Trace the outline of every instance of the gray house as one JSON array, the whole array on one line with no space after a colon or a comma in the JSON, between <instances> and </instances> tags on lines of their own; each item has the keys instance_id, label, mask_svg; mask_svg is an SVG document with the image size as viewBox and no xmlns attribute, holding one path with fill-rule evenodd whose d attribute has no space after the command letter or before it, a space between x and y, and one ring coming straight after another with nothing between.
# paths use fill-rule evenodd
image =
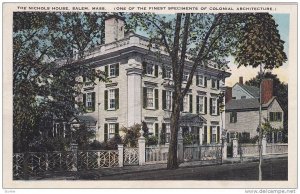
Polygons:
<instances>
[{"instance_id":1,"label":"gray house","mask_svg":"<svg viewBox=\"0 0 300 194\"><path fill-rule=\"evenodd\" d=\"M258 134L257 130L259 123L259 88L251 86L243 85L243 77L240 77L240 81L231 88L227 87L226 89L225 102L226 100L225 113L225 128L227 131L227 139L229 140L234 137L236 133L237 133L245 138L252 138ZM269 79L265 79L262 83L262 123L266 119L268 120L273 128L279 129L283 129L283 110L275 96L273 96L273 80ZM276 133L271 135L274 137L271 139L281 139L281 133Z\"/></svg>"}]
</instances>

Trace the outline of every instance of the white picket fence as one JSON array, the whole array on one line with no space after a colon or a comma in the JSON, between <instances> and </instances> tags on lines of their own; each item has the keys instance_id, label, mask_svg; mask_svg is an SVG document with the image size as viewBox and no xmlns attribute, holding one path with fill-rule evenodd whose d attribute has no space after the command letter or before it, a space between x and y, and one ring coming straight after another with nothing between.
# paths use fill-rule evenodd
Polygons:
<instances>
[{"instance_id":1,"label":"white picket fence","mask_svg":"<svg viewBox=\"0 0 300 194\"><path fill-rule=\"evenodd\" d=\"M169 147L164 145L165 146L156 146L146 147L145 150L145 160L146 164L159 163L165 163L167 162L168 152Z\"/></svg>"},{"instance_id":2,"label":"white picket fence","mask_svg":"<svg viewBox=\"0 0 300 194\"><path fill-rule=\"evenodd\" d=\"M280 143L277 143L273 144L267 144L266 147L266 154L270 155L271 154L283 154L288 153L288 144Z\"/></svg>"}]
</instances>

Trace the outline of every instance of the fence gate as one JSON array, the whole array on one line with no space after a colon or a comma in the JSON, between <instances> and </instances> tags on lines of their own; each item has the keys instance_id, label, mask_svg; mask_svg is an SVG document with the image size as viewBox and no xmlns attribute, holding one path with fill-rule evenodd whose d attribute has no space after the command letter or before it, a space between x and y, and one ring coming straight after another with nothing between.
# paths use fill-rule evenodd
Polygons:
<instances>
[{"instance_id":1,"label":"fence gate","mask_svg":"<svg viewBox=\"0 0 300 194\"><path fill-rule=\"evenodd\" d=\"M221 164L222 162L222 145L193 145L191 146L184 146L184 161L202 161L206 163L213 164Z\"/></svg>"},{"instance_id":2,"label":"fence gate","mask_svg":"<svg viewBox=\"0 0 300 194\"><path fill-rule=\"evenodd\" d=\"M123 154L124 162L124 166L135 165L139 165L139 153L138 148L134 148L124 147L124 156Z\"/></svg>"}]
</instances>

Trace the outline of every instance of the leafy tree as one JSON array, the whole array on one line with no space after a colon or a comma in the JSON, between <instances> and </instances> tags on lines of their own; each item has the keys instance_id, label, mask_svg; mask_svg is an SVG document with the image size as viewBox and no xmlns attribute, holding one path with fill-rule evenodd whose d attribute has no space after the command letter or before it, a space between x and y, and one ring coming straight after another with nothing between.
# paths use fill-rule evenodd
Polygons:
<instances>
[{"instance_id":1,"label":"leafy tree","mask_svg":"<svg viewBox=\"0 0 300 194\"><path fill-rule=\"evenodd\" d=\"M120 130L122 131L126 134L125 135L123 138L124 145L128 147L137 147L138 145L138 138L139 138L141 134L140 133L141 126L140 124L136 124L128 128L124 127Z\"/></svg>"},{"instance_id":2,"label":"leafy tree","mask_svg":"<svg viewBox=\"0 0 300 194\"><path fill-rule=\"evenodd\" d=\"M234 54L237 62L241 65L256 65L261 63L265 63L267 68L273 65L279 66L286 57L281 51L283 47L274 21L269 14L225 14L221 13L215 14L192 14L188 13L184 14L180 13L170 16L145 13L131 14L131 19L136 26L139 26L148 33L150 40L149 48L153 50L157 50L156 54L158 59L166 63L171 63L173 76L174 88L172 111L170 123L171 129L171 135L167 167L169 169L173 169L178 168L177 153L177 137L179 128L180 106L183 102L183 99L189 89L192 82L193 75L195 74L197 67L201 66L205 69L207 65L212 62L217 64L222 69L226 69L228 61L226 60L230 54ZM189 60L193 63L189 71L189 76L186 84L183 84L182 77L185 65ZM250 49L251 53L248 53L248 47L255 48L262 44L264 49Z\"/></svg>"}]
</instances>

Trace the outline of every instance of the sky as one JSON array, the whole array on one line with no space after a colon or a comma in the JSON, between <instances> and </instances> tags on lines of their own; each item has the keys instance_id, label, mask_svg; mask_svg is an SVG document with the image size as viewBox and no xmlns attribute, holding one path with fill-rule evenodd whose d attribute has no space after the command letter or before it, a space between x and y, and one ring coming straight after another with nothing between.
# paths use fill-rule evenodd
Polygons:
<instances>
[{"instance_id":1,"label":"sky","mask_svg":"<svg viewBox=\"0 0 300 194\"><path fill-rule=\"evenodd\" d=\"M226 86L232 86L238 81L241 76L243 77L244 82L256 76L259 70L259 68L246 67L242 67L238 68L236 64L234 64L234 60L235 59L231 58L228 60L232 61L229 64L230 72L232 75L228 78L226 80ZM277 29L279 30L280 36L283 41L285 41L284 46L284 50L287 56L288 57L289 57L288 52L289 43L288 45L289 35L289 14L273 14L275 21L278 25ZM279 68L272 70L272 74L277 74L279 79L283 82L288 83L288 65L289 61L287 61L284 65Z\"/></svg>"}]
</instances>

